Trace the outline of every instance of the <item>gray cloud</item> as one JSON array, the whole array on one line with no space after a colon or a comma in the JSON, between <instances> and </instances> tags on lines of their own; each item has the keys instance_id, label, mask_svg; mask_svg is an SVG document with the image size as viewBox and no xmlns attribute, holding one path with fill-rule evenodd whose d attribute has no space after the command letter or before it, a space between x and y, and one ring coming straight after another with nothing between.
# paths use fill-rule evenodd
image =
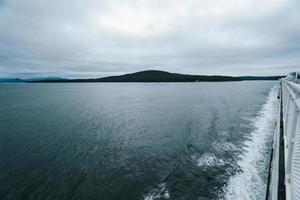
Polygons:
<instances>
[{"instance_id":1,"label":"gray cloud","mask_svg":"<svg viewBox=\"0 0 300 200\"><path fill-rule=\"evenodd\" d=\"M88 1L70 0L29 0L25 1L13 0L0 0L0 77L58 76L67 77L98 77L118 74L148 69L159 69L174 72L201 74L247 75L265 75L284 74L294 70L299 70L300 52L300 3L296 0L238 0L204 0L200 1L192 0L181 1L177 0L121 0L100 1L92 0Z\"/></svg>"}]
</instances>

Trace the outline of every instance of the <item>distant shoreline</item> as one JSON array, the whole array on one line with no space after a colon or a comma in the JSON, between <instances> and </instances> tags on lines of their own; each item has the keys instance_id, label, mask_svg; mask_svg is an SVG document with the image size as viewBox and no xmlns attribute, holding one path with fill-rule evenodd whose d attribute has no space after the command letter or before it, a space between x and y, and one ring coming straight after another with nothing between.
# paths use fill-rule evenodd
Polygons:
<instances>
[{"instance_id":1,"label":"distant shoreline","mask_svg":"<svg viewBox=\"0 0 300 200\"><path fill-rule=\"evenodd\" d=\"M245 80L227 81L122 81L124 82L110 81L73 81L73 79L68 79L68 81L30 81L15 83L0 83L1 84L27 84L34 83L32 84L39 83L121 83L119 84L124 83L209 83L216 82L214 83L223 82L233 82L256 81L276 81L280 79L280 78L278 79L261 79Z\"/></svg>"},{"instance_id":2,"label":"distant shoreline","mask_svg":"<svg viewBox=\"0 0 300 200\"><path fill-rule=\"evenodd\" d=\"M278 80L286 76L240 76L236 77L232 76L210 75L195 75L172 73L163 71L153 70L147 70L149 71L144 71L128 74L117 76L110 76L102 78L84 79L75 79L53 78L27 79L28 80L18 79L4 79L0 79L0 83L102 83L106 82L111 83L124 83L137 82L146 83L181 82L220 82L243 81L254 81L263 80L267 81Z\"/></svg>"}]
</instances>

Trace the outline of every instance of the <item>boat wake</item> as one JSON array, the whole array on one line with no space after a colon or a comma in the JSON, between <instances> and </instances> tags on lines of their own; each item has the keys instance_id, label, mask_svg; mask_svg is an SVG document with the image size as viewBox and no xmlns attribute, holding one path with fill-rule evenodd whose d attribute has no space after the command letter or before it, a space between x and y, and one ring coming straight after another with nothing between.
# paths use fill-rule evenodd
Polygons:
<instances>
[{"instance_id":1,"label":"boat wake","mask_svg":"<svg viewBox=\"0 0 300 200\"><path fill-rule=\"evenodd\" d=\"M225 200L253 200L264 199L265 195L267 180L268 168L270 153L272 145L272 136L274 132L276 118L277 112L277 101L276 97L277 93L277 86L274 86L269 93L266 101L259 113L257 117L253 120L254 130L250 135L249 139L245 141L245 146L244 153L238 163L241 168L241 172L235 175L230 178L225 189Z\"/></svg>"},{"instance_id":2,"label":"boat wake","mask_svg":"<svg viewBox=\"0 0 300 200\"><path fill-rule=\"evenodd\" d=\"M155 188L150 191L145 197L144 195L144 200L151 200L162 199L166 200L170 198L170 196L167 188L166 183L162 183L160 184Z\"/></svg>"}]
</instances>

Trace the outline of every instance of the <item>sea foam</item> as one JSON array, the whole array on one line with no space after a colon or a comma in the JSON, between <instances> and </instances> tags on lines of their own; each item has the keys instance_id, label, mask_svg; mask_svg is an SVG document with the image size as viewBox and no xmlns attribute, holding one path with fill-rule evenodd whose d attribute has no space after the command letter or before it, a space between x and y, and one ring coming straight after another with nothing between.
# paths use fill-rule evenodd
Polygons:
<instances>
[{"instance_id":1,"label":"sea foam","mask_svg":"<svg viewBox=\"0 0 300 200\"><path fill-rule=\"evenodd\" d=\"M168 190L167 187L166 183L162 183L160 184L149 192L148 194L144 196L144 200L151 200L162 199L166 200L170 198L170 195Z\"/></svg>"},{"instance_id":2,"label":"sea foam","mask_svg":"<svg viewBox=\"0 0 300 200\"><path fill-rule=\"evenodd\" d=\"M249 139L245 141L245 152L242 156L238 163L241 168L241 172L235 175L230 178L225 189L225 200L257 200L264 199L266 190L266 178L262 174L268 173L266 170L269 163L269 157L268 152L270 152L271 144L272 136L274 132L275 124L277 113L277 101L276 97L277 93L277 86L274 86L269 93L266 101L259 112L258 116L253 120L254 129L250 135ZM270 145L268 148L267 145Z\"/></svg>"}]
</instances>

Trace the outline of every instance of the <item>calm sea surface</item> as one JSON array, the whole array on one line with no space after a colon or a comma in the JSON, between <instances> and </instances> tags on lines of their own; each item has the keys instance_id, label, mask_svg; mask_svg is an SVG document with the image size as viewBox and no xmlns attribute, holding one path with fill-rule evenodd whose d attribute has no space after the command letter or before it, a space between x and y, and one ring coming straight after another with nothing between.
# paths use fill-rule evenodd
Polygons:
<instances>
[{"instance_id":1,"label":"calm sea surface","mask_svg":"<svg viewBox=\"0 0 300 200\"><path fill-rule=\"evenodd\" d=\"M144 200L166 199L185 200L220 199L229 198L238 193L234 188L234 184L238 184L238 176L243 174L245 170L241 161L248 161L246 155L251 155L251 149L260 148L264 145L252 148L253 133L269 123L267 131L272 132L273 119L270 113L275 109L270 99L276 99L276 93L272 88L277 82L248 82L190 83L90 83L30 84L0 84L0 200L34 199L49 200L71 199L82 200ZM258 164L254 166L260 182L256 182L264 189L270 144L254 155L258 160ZM256 186L247 196L264 195L263 190L255 191ZM260 138L261 144L270 143L270 136ZM257 119L267 120L263 125L257 126ZM265 119L265 114L269 114L271 119ZM261 152L267 152L260 159Z\"/></svg>"}]
</instances>

